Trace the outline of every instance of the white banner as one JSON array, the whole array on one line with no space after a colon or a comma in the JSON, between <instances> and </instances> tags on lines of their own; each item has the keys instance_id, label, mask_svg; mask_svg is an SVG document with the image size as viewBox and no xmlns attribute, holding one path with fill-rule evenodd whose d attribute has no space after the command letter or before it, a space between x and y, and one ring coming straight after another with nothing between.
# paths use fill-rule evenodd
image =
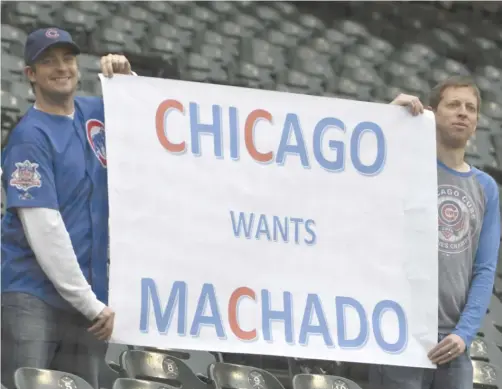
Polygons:
<instances>
[{"instance_id":1,"label":"white banner","mask_svg":"<svg viewBox=\"0 0 502 389\"><path fill-rule=\"evenodd\" d=\"M437 184L434 117L429 113L414 118L401 107L345 100L142 77L119 76L102 80L105 105L111 234L110 305L116 312L114 340L121 343L179 349L193 349L424 367L433 367L425 354L437 343L438 290L437 261Z\"/></svg>"}]
</instances>

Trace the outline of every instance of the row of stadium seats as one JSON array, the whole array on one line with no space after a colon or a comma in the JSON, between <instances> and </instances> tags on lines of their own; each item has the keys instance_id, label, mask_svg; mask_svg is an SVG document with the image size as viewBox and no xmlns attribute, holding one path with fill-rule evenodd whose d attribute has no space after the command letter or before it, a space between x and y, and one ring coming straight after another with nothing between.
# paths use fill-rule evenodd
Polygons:
<instances>
[{"instance_id":1,"label":"row of stadium seats","mask_svg":"<svg viewBox=\"0 0 502 389\"><path fill-rule=\"evenodd\" d=\"M2 93L8 126L17 112L23 112L35 96L23 77L22 49L27 33L37 26L61 25L71 31L85 52L79 60L82 73L81 88L83 94L100 94L100 85L96 75L99 70L99 55L110 52L122 52L148 63L150 58L159 58L160 64L175 63L173 74L182 79L308 94L382 102L389 102L401 91L425 98L431 86L452 74L472 74L482 90L484 100L479 122L479 130L469 146L469 158L479 166L499 167L502 156L495 154L495 143L502 142L502 107L499 102L502 95L501 81L502 67L498 35L484 29L476 29L476 34L469 34L469 21L464 13L453 13L427 4L366 4L362 6L333 3L328 6L335 17L331 24L286 2L267 3L239 2L86 2L11 2L2 7ZM462 55L470 46L482 51L472 62ZM426 33L414 34L409 32L427 28ZM394 20L396 24L380 22Z\"/></svg>"}]
</instances>

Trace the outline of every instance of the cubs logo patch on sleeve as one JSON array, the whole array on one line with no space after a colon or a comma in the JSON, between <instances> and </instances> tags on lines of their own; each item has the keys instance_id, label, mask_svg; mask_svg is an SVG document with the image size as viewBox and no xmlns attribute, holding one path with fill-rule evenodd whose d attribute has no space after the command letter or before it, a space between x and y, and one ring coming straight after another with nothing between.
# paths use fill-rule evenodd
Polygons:
<instances>
[{"instance_id":1,"label":"cubs logo patch on sleeve","mask_svg":"<svg viewBox=\"0 0 502 389\"><path fill-rule=\"evenodd\" d=\"M16 169L11 176L10 185L20 190L27 191L32 188L38 188L42 186L42 182L40 173L37 170L39 166L37 163L33 163L28 160L23 161L25 162L19 162L15 163Z\"/></svg>"},{"instance_id":2,"label":"cubs logo patch on sleeve","mask_svg":"<svg viewBox=\"0 0 502 389\"><path fill-rule=\"evenodd\" d=\"M86 133L88 142L94 153L97 158L103 167L107 167L106 151L105 134L104 123L99 120L95 119L91 119L86 122Z\"/></svg>"}]
</instances>

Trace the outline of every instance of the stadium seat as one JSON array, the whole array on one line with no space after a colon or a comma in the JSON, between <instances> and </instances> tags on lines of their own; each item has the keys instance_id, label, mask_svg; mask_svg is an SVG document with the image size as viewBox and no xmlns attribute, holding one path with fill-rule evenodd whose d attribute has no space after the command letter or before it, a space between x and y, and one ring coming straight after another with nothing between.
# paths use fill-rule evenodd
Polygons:
<instances>
[{"instance_id":1,"label":"stadium seat","mask_svg":"<svg viewBox=\"0 0 502 389\"><path fill-rule=\"evenodd\" d=\"M126 378L120 378L115 380L111 389L179 389L176 387L168 384L155 382L151 381L141 380Z\"/></svg>"},{"instance_id":2,"label":"stadium seat","mask_svg":"<svg viewBox=\"0 0 502 389\"><path fill-rule=\"evenodd\" d=\"M258 387L270 389L284 389L284 387L278 379L268 371L250 366L248 366L217 362L210 365L209 368L209 377L214 384L215 389L239 389L253 387Z\"/></svg>"},{"instance_id":3,"label":"stadium seat","mask_svg":"<svg viewBox=\"0 0 502 389\"><path fill-rule=\"evenodd\" d=\"M19 28L6 24L2 23L1 28L1 35L2 49L6 50L9 53L15 55L19 57L23 57L24 51L24 42L26 41L27 35L24 31ZM3 69L3 62L2 67Z\"/></svg>"},{"instance_id":4,"label":"stadium seat","mask_svg":"<svg viewBox=\"0 0 502 389\"><path fill-rule=\"evenodd\" d=\"M497 161L499 166L502 167L502 131L498 132L493 132L492 135L493 143L495 151ZM502 259L498 261L502 263Z\"/></svg>"},{"instance_id":5,"label":"stadium seat","mask_svg":"<svg viewBox=\"0 0 502 389\"><path fill-rule=\"evenodd\" d=\"M293 379L293 389L363 389L358 384L351 380L343 377L326 375L310 374L296 374Z\"/></svg>"},{"instance_id":6,"label":"stadium seat","mask_svg":"<svg viewBox=\"0 0 502 389\"><path fill-rule=\"evenodd\" d=\"M178 387L182 385L191 389L209 389L207 384L200 380L187 364L180 359L168 354L163 353L139 350L128 350L122 354L120 360L122 369L126 372L128 378L151 380L161 382Z\"/></svg>"},{"instance_id":7,"label":"stadium seat","mask_svg":"<svg viewBox=\"0 0 502 389\"><path fill-rule=\"evenodd\" d=\"M18 57L4 52L2 52L1 57L2 74L2 78L6 78L10 80L24 80L24 69L25 65L22 57Z\"/></svg>"},{"instance_id":8,"label":"stadium seat","mask_svg":"<svg viewBox=\"0 0 502 389\"><path fill-rule=\"evenodd\" d=\"M497 346L497 345L485 339L478 337L476 337L472 343L470 349L470 355L473 360L479 361L483 361L488 362L498 367L502 367L502 352Z\"/></svg>"},{"instance_id":9,"label":"stadium seat","mask_svg":"<svg viewBox=\"0 0 502 389\"><path fill-rule=\"evenodd\" d=\"M15 384L17 389L43 389L66 388L93 389L92 386L80 377L72 374L58 371L24 367L16 370L14 377Z\"/></svg>"},{"instance_id":10,"label":"stadium seat","mask_svg":"<svg viewBox=\"0 0 502 389\"><path fill-rule=\"evenodd\" d=\"M32 103L35 101L35 96L33 92L33 90L30 84L26 82L13 82L11 85L10 92L17 97L27 102Z\"/></svg>"},{"instance_id":11,"label":"stadium seat","mask_svg":"<svg viewBox=\"0 0 502 389\"><path fill-rule=\"evenodd\" d=\"M77 31L93 31L96 27L98 20L100 16L90 13L88 13L81 9L70 7L65 6L58 9L54 14L54 21L55 25L62 26L69 26L68 30L72 33L74 33Z\"/></svg>"},{"instance_id":12,"label":"stadium seat","mask_svg":"<svg viewBox=\"0 0 502 389\"><path fill-rule=\"evenodd\" d=\"M208 366L213 363L217 362L217 358L211 353L206 351L188 350L166 350L157 348L145 347L144 346L143 350L150 351L173 356L181 360L194 372L196 376L203 380L205 383L208 379Z\"/></svg>"},{"instance_id":13,"label":"stadium seat","mask_svg":"<svg viewBox=\"0 0 502 389\"><path fill-rule=\"evenodd\" d=\"M502 388L502 374L500 369L493 365L486 362L478 361L473 361L473 381L475 388L491 388L498 389Z\"/></svg>"}]
</instances>

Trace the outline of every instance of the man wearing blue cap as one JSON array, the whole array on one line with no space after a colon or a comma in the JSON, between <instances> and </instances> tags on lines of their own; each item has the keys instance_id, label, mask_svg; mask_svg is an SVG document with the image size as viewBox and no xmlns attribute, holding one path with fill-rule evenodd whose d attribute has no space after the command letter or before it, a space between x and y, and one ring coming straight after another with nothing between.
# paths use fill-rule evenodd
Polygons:
<instances>
[{"instance_id":1,"label":"man wearing blue cap","mask_svg":"<svg viewBox=\"0 0 502 389\"><path fill-rule=\"evenodd\" d=\"M98 97L75 97L79 75L76 55L81 52L68 32L55 28L36 30L28 36L25 48L25 73L33 87L36 101L13 130L2 156L2 184L6 192L6 213L2 221L2 366L2 383L9 389L14 389L14 373L18 367L48 368L77 374L98 389L98 369L106 351L106 342L113 331L114 313L107 305L108 291L108 213L107 180L103 100ZM101 70L106 77L115 73L132 74L129 62L123 55L109 55L101 58Z\"/></svg>"}]
</instances>

